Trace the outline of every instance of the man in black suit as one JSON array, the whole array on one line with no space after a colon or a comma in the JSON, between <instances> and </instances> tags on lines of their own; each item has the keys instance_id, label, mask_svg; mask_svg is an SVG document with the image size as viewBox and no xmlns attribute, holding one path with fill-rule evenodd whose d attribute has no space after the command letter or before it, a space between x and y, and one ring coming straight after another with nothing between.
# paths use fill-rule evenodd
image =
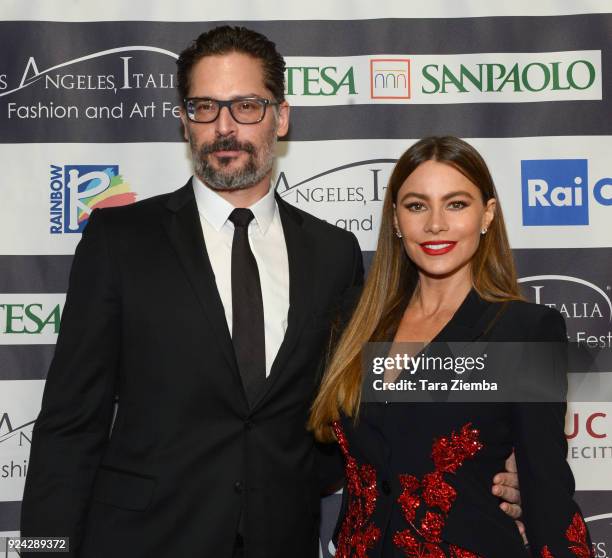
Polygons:
<instances>
[{"instance_id":1,"label":"man in black suit","mask_svg":"<svg viewBox=\"0 0 612 558\"><path fill-rule=\"evenodd\" d=\"M319 493L312 436L304 430L308 410L317 386L321 359L336 304L362 282L362 256L355 237L285 203L270 186L276 140L288 133L289 107L284 98L284 62L271 41L245 28L220 27L200 36L178 59L178 88L185 102L181 117L194 160L195 175L182 189L128 206L94 211L76 252L56 352L47 379L41 412L35 425L22 514L22 536L70 536L71 555L86 558L194 557L311 558L318 556Z\"/></svg>"}]
</instances>

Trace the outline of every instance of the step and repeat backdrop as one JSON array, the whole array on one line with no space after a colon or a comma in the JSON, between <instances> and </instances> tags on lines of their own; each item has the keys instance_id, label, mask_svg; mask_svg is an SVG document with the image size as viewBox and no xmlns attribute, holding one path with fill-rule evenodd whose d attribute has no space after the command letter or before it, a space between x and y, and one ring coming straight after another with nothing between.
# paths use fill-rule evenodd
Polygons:
<instances>
[{"instance_id":1,"label":"step and repeat backdrop","mask_svg":"<svg viewBox=\"0 0 612 558\"><path fill-rule=\"evenodd\" d=\"M273 179L280 195L292 204L356 234L368 263L375 247L384 190L395 161L416 139L433 134L453 134L467 139L485 156L497 185L525 295L532 301L555 307L564 315L572 344L588 351L588 357L572 360L566 432L569 445L568 459L576 479L577 497L592 532L596 558L612 557L612 138L612 8L608 2L514 2L510 8L474 1L452 2L431 1L417 7L405 2L309 2L304 7L276 2L226 2L227 6L202 6L203 2L187 1L174 9L159 1L91 7L90 3L5 2L0 15L0 148L3 173L0 179L0 536L17 533L31 434L58 331L72 255L93 208L127 204L179 188L191 174L189 151L181 136L174 64L178 54L196 35L221 23L243 24L269 35L286 58L286 96L292 107L290 136L280 144ZM331 537L341 496L336 494L322 500L321 554L333 556Z\"/></svg>"}]
</instances>

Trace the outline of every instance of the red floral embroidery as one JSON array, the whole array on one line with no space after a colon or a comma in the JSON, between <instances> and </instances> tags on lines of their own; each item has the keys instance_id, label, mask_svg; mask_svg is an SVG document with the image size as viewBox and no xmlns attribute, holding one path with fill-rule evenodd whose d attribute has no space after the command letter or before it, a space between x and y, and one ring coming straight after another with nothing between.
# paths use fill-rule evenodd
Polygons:
<instances>
[{"instance_id":1,"label":"red floral embroidery","mask_svg":"<svg viewBox=\"0 0 612 558\"><path fill-rule=\"evenodd\" d=\"M570 542L569 548L578 558L591 558L592 554L593 554L587 542L587 531L586 526L582 518L578 512L576 512L573 517L572 522L566 532L566 537Z\"/></svg>"},{"instance_id":2,"label":"red floral embroidery","mask_svg":"<svg viewBox=\"0 0 612 558\"><path fill-rule=\"evenodd\" d=\"M438 471L424 475L422 485L422 497L428 507L437 507L446 513L448 513L457 494L454 488L444 481L442 473Z\"/></svg>"},{"instance_id":3,"label":"red floral embroidery","mask_svg":"<svg viewBox=\"0 0 612 558\"><path fill-rule=\"evenodd\" d=\"M471 459L483 446L479 439L479 432L469 423L462 427L458 434L454 432L449 436L435 440L432 446L432 459L436 470L424 475L422 481L411 475L400 475L400 483L403 490L398 500L406 520L412 528L396 533L393 538L394 544L405 552L408 558L480 558L475 554L453 545L449 545L450 557L440 548L442 530L447 516L457 495L456 490L444 480L443 473L455 473L463 464L466 459ZM429 508L438 508L440 512L429 509L425 512L418 529L415 524L416 512L422 501ZM420 535L420 540L415 537L415 533Z\"/></svg>"},{"instance_id":4,"label":"red floral embroidery","mask_svg":"<svg viewBox=\"0 0 612 558\"><path fill-rule=\"evenodd\" d=\"M474 553L458 547L454 545L450 545L451 558L479 558L479 556Z\"/></svg>"},{"instance_id":5,"label":"red floral embroidery","mask_svg":"<svg viewBox=\"0 0 612 558\"><path fill-rule=\"evenodd\" d=\"M445 554L437 544L425 542L419 542L408 529L400 532L396 532L393 537L393 541L396 546L405 552L406 556L410 558L446 558Z\"/></svg>"},{"instance_id":6,"label":"red floral embroidery","mask_svg":"<svg viewBox=\"0 0 612 558\"><path fill-rule=\"evenodd\" d=\"M435 512L427 511L421 522L421 533L428 542L434 542L438 543L441 542L441 534L444 523L444 517L440 514Z\"/></svg>"},{"instance_id":7,"label":"red floral embroidery","mask_svg":"<svg viewBox=\"0 0 612 558\"><path fill-rule=\"evenodd\" d=\"M409 558L447 558L440 546L434 543L426 543L420 542L413 536L409 530L394 533L393 541L395 545L404 551ZM450 554L450 558L481 558L474 553L458 547L454 545L449 546Z\"/></svg>"},{"instance_id":8,"label":"red floral embroidery","mask_svg":"<svg viewBox=\"0 0 612 558\"><path fill-rule=\"evenodd\" d=\"M593 558L593 553L587 541L587 531L585 523L580 514L577 512L573 516L572 521L565 534L567 539L570 543L568 547L573 554L579 558ZM541 549L541 558L554 558L547 545Z\"/></svg>"},{"instance_id":9,"label":"red floral embroidery","mask_svg":"<svg viewBox=\"0 0 612 558\"><path fill-rule=\"evenodd\" d=\"M370 522L369 518L374 511L378 494L375 468L368 464L359 465L349 452L347 439L339 422L335 422L332 426L342 452L345 458L345 471L347 480L349 501L347 514L342 524L338 539L336 558L367 558L366 552L380 539L380 529Z\"/></svg>"},{"instance_id":10,"label":"red floral embroidery","mask_svg":"<svg viewBox=\"0 0 612 558\"><path fill-rule=\"evenodd\" d=\"M432 447L432 458L434 462L435 469L440 472L449 473L454 473L463 464L466 459L471 459L484 446L478 441L479 434L478 430L471 428L471 422L462 427L459 434L453 432L450 437L444 437L435 441Z\"/></svg>"},{"instance_id":11,"label":"red floral embroidery","mask_svg":"<svg viewBox=\"0 0 612 558\"><path fill-rule=\"evenodd\" d=\"M401 495L399 496L398 501L408 522L413 522L415 518L416 510L420 504L419 497L414 493L420 488L420 483L418 479L411 475L400 475L399 478L401 486L403 490Z\"/></svg>"}]
</instances>

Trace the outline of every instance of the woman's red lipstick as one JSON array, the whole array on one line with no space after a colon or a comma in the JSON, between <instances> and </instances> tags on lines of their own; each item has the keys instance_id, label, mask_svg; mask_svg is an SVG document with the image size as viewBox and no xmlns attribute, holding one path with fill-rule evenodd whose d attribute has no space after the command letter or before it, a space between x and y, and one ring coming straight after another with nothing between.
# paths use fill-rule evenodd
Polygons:
<instances>
[{"instance_id":1,"label":"woman's red lipstick","mask_svg":"<svg viewBox=\"0 0 612 558\"><path fill-rule=\"evenodd\" d=\"M425 253L429 255L440 255L445 254L449 252L455 247L456 243L455 241L439 240L431 241L420 243L420 246Z\"/></svg>"}]
</instances>

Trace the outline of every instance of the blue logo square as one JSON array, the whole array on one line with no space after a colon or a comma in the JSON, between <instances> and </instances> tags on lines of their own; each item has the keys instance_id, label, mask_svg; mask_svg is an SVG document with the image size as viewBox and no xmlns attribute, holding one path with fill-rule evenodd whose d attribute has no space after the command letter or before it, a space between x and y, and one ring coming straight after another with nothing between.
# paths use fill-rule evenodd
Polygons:
<instances>
[{"instance_id":1,"label":"blue logo square","mask_svg":"<svg viewBox=\"0 0 612 558\"><path fill-rule=\"evenodd\" d=\"M524 226L550 226L589 225L588 204L588 159L552 159L550 160L521 160L522 216Z\"/></svg>"}]
</instances>

